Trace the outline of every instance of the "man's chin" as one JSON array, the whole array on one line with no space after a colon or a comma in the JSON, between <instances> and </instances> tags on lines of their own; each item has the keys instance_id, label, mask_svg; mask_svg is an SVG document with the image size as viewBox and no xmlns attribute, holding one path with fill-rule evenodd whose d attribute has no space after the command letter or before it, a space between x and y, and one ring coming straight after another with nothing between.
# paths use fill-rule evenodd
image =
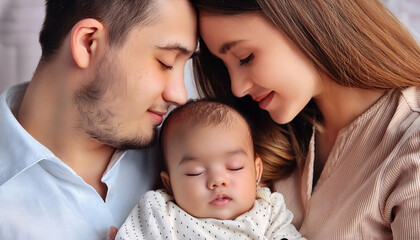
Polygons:
<instances>
[{"instance_id":1,"label":"man's chin","mask_svg":"<svg viewBox=\"0 0 420 240\"><path fill-rule=\"evenodd\" d=\"M147 134L144 132L137 133L137 135L131 136L118 136L116 131L104 133L96 131L86 131L90 136L98 141L115 149L120 150L127 150L136 149L140 150L147 149L153 146L157 141L157 128L154 128L152 132Z\"/></svg>"},{"instance_id":2,"label":"man's chin","mask_svg":"<svg viewBox=\"0 0 420 240\"><path fill-rule=\"evenodd\" d=\"M149 141L145 141L139 142L129 141L123 142L118 145L114 146L115 149L122 150L143 150L148 149L155 145L156 141L154 137L153 139Z\"/></svg>"},{"instance_id":3,"label":"man's chin","mask_svg":"<svg viewBox=\"0 0 420 240\"><path fill-rule=\"evenodd\" d=\"M148 149L155 145L157 141L157 133L155 130L152 135L153 136L139 136L133 139L124 139L117 141L115 141L114 148L120 150L133 150L131 149L139 150L143 150Z\"/></svg>"}]
</instances>

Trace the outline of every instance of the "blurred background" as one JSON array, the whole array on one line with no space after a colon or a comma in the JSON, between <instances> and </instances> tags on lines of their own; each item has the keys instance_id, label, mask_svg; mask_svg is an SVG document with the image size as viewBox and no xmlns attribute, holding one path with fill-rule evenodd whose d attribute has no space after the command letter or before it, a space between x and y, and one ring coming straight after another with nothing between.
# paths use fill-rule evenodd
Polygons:
<instances>
[{"instance_id":1,"label":"blurred background","mask_svg":"<svg viewBox=\"0 0 420 240\"><path fill-rule=\"evenodd\" d=\"M38 35L42 24L44 13L44 0L0 0L0 93L12 85L30 80L35 69L41 54L41 50L38 41ZM420 0L382 0L387 7L400 19L414 35L419 43L420 41ZM191 63L189 62L186 67L185 80L189 97L196 98L197 94L192 80Z\"/></svg>"}]
</instances>

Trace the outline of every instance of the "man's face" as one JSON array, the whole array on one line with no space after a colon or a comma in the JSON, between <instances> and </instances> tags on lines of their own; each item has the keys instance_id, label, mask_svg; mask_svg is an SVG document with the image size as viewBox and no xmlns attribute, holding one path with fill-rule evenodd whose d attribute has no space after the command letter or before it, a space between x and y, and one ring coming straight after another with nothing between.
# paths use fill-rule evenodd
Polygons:
<instances>
[{"instance_id":1,"label":"man's face","mask_svg":"<svg viewBox=\"0 0 420 240\"><path fill-rule=\"evenodd\" d=\"M183 105L187 99L184 81L184 66L196 48L197 35L196 31L197 27L195 12L187 0L171 0L158 3L159 13L158 20L150 25L135 28L130 32L126 41L122 47L111 47L100 63L95 81L86 86L77 92L74 98L80 114L79 124L81 128L91 136L108 145L118 149L145 148L155 139L155 129L162 121L164 116L167 112L170 104Z\"/></svg>"}]
</instances>

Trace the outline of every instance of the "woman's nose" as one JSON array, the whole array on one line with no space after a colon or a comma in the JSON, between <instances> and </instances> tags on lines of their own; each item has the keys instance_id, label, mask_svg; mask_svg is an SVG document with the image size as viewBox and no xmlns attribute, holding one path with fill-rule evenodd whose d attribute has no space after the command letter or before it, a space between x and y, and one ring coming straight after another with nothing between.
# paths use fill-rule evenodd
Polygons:
<instances>
[{"instance_id":1,"label":"woman's nose","mask_svg":"<svg viewBox=\"0 0 420 240\"><path fill-rule=\"evenodd\" d=\"M232 92L235 96L240 98L243 97L248 94L253 86L253 82L252 81L246 73L239 71L229 71L231 82L231 88Z\"/></svg>"}]
</instances>

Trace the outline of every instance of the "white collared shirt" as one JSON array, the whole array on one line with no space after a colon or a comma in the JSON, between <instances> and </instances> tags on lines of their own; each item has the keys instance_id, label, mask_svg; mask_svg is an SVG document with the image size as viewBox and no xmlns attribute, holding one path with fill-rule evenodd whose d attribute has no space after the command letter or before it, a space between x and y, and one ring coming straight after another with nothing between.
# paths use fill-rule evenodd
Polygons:
<instances>
[{"instance_id":1,"label":"white collared shirt","mask_svg":"<svg viewBox=\"0 0 420 240\"><path fill-rule=\"evenodd\" d=\"M154 158L155 151L139 152L141 151L116 152L102 178L108 189L105 203L100 195L68 166L59 159L49 150L35 139L20 125L15 116L27 87L27 83L13 87L2 94L0 100L0 239L61 239L84 240L105 239L110 226L120 227L129 213L139 200L142 194L153 187L159 174L157 163Z\"/></svg>"}]
</instances>

